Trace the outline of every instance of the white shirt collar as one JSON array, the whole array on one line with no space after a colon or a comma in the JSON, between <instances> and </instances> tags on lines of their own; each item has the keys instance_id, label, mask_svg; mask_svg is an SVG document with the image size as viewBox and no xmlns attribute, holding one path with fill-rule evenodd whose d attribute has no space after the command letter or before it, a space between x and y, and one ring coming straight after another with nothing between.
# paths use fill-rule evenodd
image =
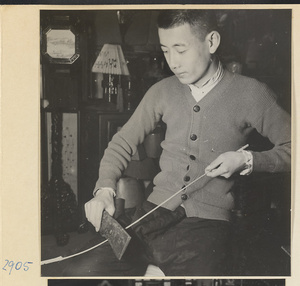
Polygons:
<instances>
[{"instance_id":1,"label":"white shirt collar","mask_svg":"<svg viewBox=\"0 0 300 286\"><path fill-rule=\"evenodd\" d=\"M217 70L211 78L209 79L204 83L203 83L201 87L199 87L193 84L188 84L189 87L193 96L197 102L201 100L210 90L212 90L223 77L224 73L224 69L221 62L219 61Z\"/></svg>"}]
</instances>

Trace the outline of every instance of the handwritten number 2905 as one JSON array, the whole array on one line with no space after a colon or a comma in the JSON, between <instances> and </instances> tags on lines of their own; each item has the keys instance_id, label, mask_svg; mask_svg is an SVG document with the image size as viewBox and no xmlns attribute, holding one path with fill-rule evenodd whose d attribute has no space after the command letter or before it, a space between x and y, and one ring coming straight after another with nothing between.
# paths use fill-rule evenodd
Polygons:
<instances>
[{"instance_id":1,"label":"handwritten number 2905","mask_svg":"<svg viewBox=\"0 0 300 286\"><path fill-rule=\"evenodd\" d=\"M21 262L20 261L16 263L14 261L10 261L6 259L6 262L3 268L2 269L6 271L10 270L9 271L9 275L10 275L13 269L18 270L28 271L29 269L29 264L31 264L34 262L25 262L24 264Z\"/></svg>"}]
</instances>

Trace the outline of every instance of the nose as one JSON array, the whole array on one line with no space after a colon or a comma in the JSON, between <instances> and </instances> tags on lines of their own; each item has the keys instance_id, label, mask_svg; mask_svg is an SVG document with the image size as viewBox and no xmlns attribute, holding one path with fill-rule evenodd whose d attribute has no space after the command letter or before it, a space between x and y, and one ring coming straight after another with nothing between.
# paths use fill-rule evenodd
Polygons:
<instances>
[{"instance_id":1,"label":"nose","mask_svg":"<svg viewBox=\"0 0 300 286\"><path fill-rule=\"evenodd\" d=\"M177 70L180 65L179 57L178 56L175 52L171 51L168 54L167 61L169 66L171 70Z\"/></svg>"}]
</instances>

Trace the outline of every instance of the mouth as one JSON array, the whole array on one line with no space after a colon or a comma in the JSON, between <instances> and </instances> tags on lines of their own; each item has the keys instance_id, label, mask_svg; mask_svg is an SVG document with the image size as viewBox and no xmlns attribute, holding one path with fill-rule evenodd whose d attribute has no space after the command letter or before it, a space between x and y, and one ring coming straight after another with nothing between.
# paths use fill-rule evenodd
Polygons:
<instances>
[{"instance_id":1,"label":"mouth","mask_svg":"<svg viewBox=\"0 0 300 286\"><path fill-rule=\"evenodd\" d=\"M180 73L176 73L175 75L180 78L184 77L187 73L185 72L178 72Z\"/></svg>"}]
</instances>

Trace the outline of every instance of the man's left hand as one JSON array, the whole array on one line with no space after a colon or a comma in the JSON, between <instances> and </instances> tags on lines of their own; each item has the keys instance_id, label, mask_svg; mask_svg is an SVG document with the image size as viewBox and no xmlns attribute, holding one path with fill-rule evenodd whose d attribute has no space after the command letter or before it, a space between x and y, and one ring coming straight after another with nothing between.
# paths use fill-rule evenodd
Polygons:
<instances>
[{"instance_id":1,"label":"man's left hand","mask_svg":"<svg viewBox=\"0 0 300 286\"><path fill-rule=\"evenodd\" d=\"M230 177L235 173L244 169L245 165L245 156L240 152L235 152L229 151L231 152L226 152L217 157L210 165L206 167L205 172L207 176L212 177L222 176L226 178Z\"/></svg>"}]
</instances>

